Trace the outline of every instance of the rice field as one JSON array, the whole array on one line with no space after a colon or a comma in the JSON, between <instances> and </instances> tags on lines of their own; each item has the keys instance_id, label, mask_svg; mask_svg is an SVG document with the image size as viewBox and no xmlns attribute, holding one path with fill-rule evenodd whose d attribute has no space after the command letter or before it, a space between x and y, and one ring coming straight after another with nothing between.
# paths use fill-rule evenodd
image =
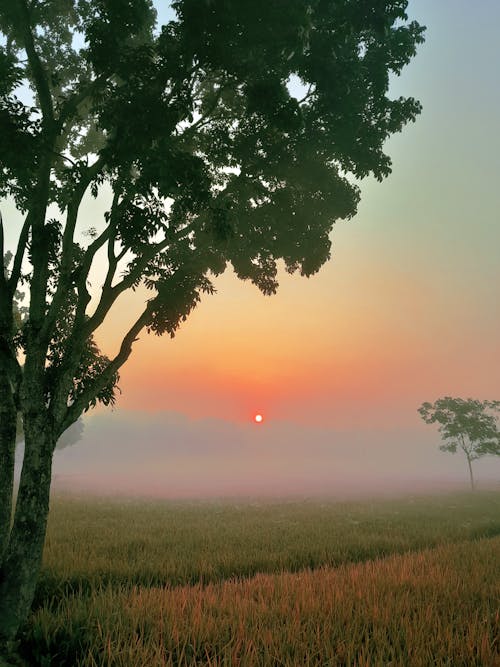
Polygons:
<instances>
[{"instance_id":1,"label":"rice field","mask_svg":"<svg viewBox=\"0 0 500 667\"><path fill-rule=\"evenodd\" d=\"M56 497L53 502L42 577L33 614L23 636L23 653L29 665L135 667L186 666L386 666L471 666L500 667L500 492L484 492L380 501L347 502L148 502Z\"/></svg>"}]
</instances>

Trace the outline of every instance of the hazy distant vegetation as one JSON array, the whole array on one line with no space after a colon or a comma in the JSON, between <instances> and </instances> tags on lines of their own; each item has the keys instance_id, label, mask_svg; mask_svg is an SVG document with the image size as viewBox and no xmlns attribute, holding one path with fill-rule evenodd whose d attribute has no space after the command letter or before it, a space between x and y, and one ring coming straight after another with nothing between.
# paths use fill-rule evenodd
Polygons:
<instances>
[{"instance_id":1,"label":"hazy distant vegetation","mask_svg":"<svg viewBox=\"0 0 500 667\"><path fill-rule=\"evenodd\" d=\"M436 665L495 665L500 658L498 638L500 583L497 576L500 548L500 493L494 491L368 502L334 503L323 502L253 503L151 502L55 498L51 514L41 582L37 592L35 611L24 634L24 652L32 665L138 666L183 665Z\"/></svg>"},{"instance_id":2,"label":"hazy distant vegetation","mask_svg":"<svg viewBox=\"0 0 500 667\"><path fill-rule=\"evenodd\" d=\"M438 423L443 442L439 449L443 451L454 453L461 450L467 459L471 488L475 488L472 463L487 454L500 456L500 430L497 423L497 416L500 411L500 401L492 400L464 399L447 396L438 400L433 404L426 402L422 404L418 411L426 423L431 424Z\"/></svg>"}]
</instances>

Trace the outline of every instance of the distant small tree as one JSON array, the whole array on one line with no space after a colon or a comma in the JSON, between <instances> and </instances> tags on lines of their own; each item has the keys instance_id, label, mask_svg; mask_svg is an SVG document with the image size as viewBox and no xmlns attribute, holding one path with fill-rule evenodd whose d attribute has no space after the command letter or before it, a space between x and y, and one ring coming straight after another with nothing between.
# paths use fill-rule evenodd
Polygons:
<instances>
[{"instance_id":1,"label":"distant small tree","mask_svg":"<svg viewBox=\"0 0 500 667\"><path fill-rule=\"evenodd\" d=\"M444 441L440 449L447 452L456 453L460 448L466 456L469 472L472 491L475 485L472 469L472 462L487 454L500 455L500 433L498 429L495 412L500 412L500 401L480 401L476 399L466 399L446 397L437 400L434 404L424 402L418 411L426 423L438 423L440 432Z\"/></svg>"}]
</instances>

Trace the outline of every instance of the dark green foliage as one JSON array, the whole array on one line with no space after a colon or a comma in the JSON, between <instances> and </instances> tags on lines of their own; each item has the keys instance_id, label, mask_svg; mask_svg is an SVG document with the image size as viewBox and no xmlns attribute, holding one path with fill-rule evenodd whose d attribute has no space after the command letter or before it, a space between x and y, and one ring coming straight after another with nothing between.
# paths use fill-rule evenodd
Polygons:
<instances>
[{"instance_id":1,"label":"dark green foliage","mask_svg":"<svg viewBox=\"0 0 500 667\"><path fill-rule=\"evenodd\" d=\"M419 113L420 105L413 99L390 100L387 96L389 72L399 72L415 53L415 47L422 39L422 27L406 21L405 2L333 3L310 0L246 3L218 0L211 2L179 1L172 3L179 19L163 27L159 35L153 31L155 14L148 1L108 2L59 3L33 13L32 21L41 25L36 44L59 84L49 84L67 144L59 147L77 162L56 160L59 185L52 196L64 206L85 170L86 158L97 151L105 159L99 182L109 181L120 197L117 238L134 251L150 242L160 227L174 231L188 223L192 231L192 252L207 246L206 211L227 211L222 239L231 231L233 240L222 249L241 277L252 279L266 294L276 290L276 259L283 257L288 269L310 275L331 255L328 234L335 219L352 217L359 199L358 189L344 178L345 171L361 177L371 173L380 179L390 172L390 159L383 152L383 141ZM31 180L19 191L20 172L38 162L43 132L37 115L22 107L12 107L14 82L31 74L18 63L15 34L10 54L4 54L4 68L8 73L2 110L12 156L6 163L2 188L24 203ZM301 103L290 92L290 77L295 77L310 92ZM70 31L77 30L85 37L84 47L75 50ZM160 224L164 197L173 199L169 218ZM220 228L215 224L213 243L221 242ZM27 165L16 164L23 155Z\"/></svg>"}]
</instances>

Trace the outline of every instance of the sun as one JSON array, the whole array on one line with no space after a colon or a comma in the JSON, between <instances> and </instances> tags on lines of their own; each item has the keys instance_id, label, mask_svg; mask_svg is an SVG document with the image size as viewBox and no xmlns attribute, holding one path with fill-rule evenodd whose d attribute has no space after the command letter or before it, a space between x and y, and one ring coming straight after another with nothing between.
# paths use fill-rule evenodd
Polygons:
<instances>
[{"instance_id":1,"label":"sun","mask_svg":"<svg viewBox=\"0 0 500 667\"><path fill-rule=\"evenodd\" d=\"M259 413L257 413L254 418L254 421L259 424L263 422L263 415Z\"/></svg>"}]
</instances>

